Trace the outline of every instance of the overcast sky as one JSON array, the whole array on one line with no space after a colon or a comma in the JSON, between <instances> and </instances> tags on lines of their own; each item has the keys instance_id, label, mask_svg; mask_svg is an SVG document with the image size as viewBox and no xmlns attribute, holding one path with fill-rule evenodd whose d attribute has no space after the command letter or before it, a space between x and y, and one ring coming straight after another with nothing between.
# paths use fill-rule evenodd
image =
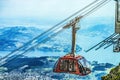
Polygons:
<instances>
[{"instance_id":1,"label":"overcast sky","mask_svg":"<svg viewBox=\"0 0 120 80\"><path fill-rule=\"evenodd\" d=\"M58 20L58 22L62 20L70 15L76 11L82 8L91 2L95 0L0 0L0 20L1 20L0 24L3 25L34 25L51 24L55 24ZM107 16L112 17L114 16L114 1L112 1L94 13L89 16L94 17L109 17Z\"/></svg>"}]
</instances>

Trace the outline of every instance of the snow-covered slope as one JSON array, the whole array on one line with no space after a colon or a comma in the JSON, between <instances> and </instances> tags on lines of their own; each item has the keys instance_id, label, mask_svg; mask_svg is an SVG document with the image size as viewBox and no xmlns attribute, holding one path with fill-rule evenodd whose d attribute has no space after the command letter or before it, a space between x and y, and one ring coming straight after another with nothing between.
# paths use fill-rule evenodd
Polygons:
<instances>
[{"instance_id":1,"label":"snow-covered slope","mask_svg":"<svg viewBox=\"0 0 120 80\"><path fill-rule=\"evenodd\" d=\"M0 29L1 32L0 37L0 51L10 51L18 48L23 45L30 40L38 35L42 33L42 30L39 29L34 27L26 27L21 26L17 27L7 27ZM63 40L65 37L65 36L59 40L58 38L61 38L59 37L58 37L48 40L48 42L40 44L39 46L31 50L35 50L36 49L40 51L47 52L70 52L71 48L71 46L70 48L71 44L67 42L65 43L64 41L66 40L62 41L61 40ZM81 48L78 44L76 48L78 49L75 51L79 52L77 51L81 51Z\"/></svg>"}]
</instances>

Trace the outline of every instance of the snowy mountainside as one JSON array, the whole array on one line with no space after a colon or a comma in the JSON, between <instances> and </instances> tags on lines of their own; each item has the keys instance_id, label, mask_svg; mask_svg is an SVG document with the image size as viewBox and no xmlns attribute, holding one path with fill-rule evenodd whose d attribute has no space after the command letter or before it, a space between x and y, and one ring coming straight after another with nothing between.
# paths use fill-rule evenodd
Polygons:
<instances>
[{"instance_id":1,"label":"snowy mountainside","mask_svg":"<svg viewBox=\"0 0 120 80\"><path fill-rule=\"evenodd\" d=\"M13 27L6 27L0 28L0 51L11 51L15 49L16 49L24 44L41 33L44 31L40 29L35 27L29 27L19 26L15 26ZM59 34L55 37L51 39L44 44L42 44L36 48L37 50L49 52L49 51L56 52L70 52L71 48L71 30L65 30L64 32ZM76 52L78 52L82 50L82 47L79 46L82 46L78 43L82 43L84 42L78 40L81 40L85 38L89 38L88 39L99 37L98 36L103 39L104 38L110 35L113 31L112 27L114 26L103 24L98 24L100 25L95 25L86 29L79 30L77 33L77 36L79 36L75 39L80 42L77 42L77 47L75 48L77 48ZM85 44L83 47L86 46ZM34 50L33 48L32 50Z\"/></svg>"},{"instance_id":2,"label":"snowy mountainside","mask_svg":"<svg viewBox=\"0 0 120 80\"><path fill-rule=\"evenodd\" d=\"M0 40L0 51L10 51L18 48L30 40L38 35L43 32L43 31L37 28L33 27L28 27L18 26L16 27L7 27L0 29L1 32L0 37L1 35ZM72 45L68 43L66 43L60 40L57 40L55 39L59 37L57 37L52 39L51 39L47 42L44 44L42 44L35 48L36 49L40 51L51 52L62 52L60 51L66 52L70 52L71 48L70 46ZM78 44L76 48L78 49L75 51L81 51L81 48ZM63 39L65 38L63 35ZM34 50L33 48L32 50Z\"/></svg>"},{"instance_id":3,"label":"snowy mountainside","mask_svg":"<svg viewBox=\"0 0 120 80\"><path fill-rule=\"evenodd\" d=\"M4 29L4 27L0 29L0 51L9 51L13 50L22 45L26 42L33 38L35 36L40 33L40 30L35 29L37 28L30 27L32 28L21 27L15 26L17 27L5 27Z\"/></svg>"}]
</instances>

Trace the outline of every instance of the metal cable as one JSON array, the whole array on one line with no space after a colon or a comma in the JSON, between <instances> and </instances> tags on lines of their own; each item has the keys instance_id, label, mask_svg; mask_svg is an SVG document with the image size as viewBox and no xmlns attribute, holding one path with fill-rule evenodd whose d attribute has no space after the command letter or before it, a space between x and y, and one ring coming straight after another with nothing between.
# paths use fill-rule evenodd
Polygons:
<instances>
[{"instance_id":1,"label":"metal cable","mask_svg":"<svg viewBox=\"0 0 120 80\"><path fill-rule=\"evenodd\" d=\"M33 41L43 35L55 28L59 25L66 21L75 15L79 13L85 9L98 1L99 0L96 0L94 1L82 9L81 9L70 16L59 23L52 27L46 31L42 33L36 37L29 41L25 44L17 49L8 54L0 59L0 62L3 58L4 60L7 56L8 57L15 52L22 49L26 46L28 45Z\"/></svg>"},{"instance_id":2,"label":"metal cable","mask_svg":"<svg viewBox=\"0 0 120 80\"><path fill-rule=\"evenodd\" d=\"M54 31L55 31L60 28L58 27L56 27L73 16L79 13L79 11L64 20L62 22L59 23L45 32L44 32L27 43L21 47L15 50L4 57L2 59L0 59L0 61L10 56L12 54L20 49L24 48L25 46L29 45L30 43L33 42L34 40L42 36L44 36L45 33L47 35L46 33L50 34L48 32L51 31L50 33ZM24 54L29 51L31 49L38 45L37 43L35 46L33 46L27 49L22 53L18 55L19 56ZM96 6L95 8L94 8L92 10L85 14L84 16L90 13L105 2L105 0L100 3L99 5ZM46 39L40 42L39 42L39 44L47 40L47 39L49 39L50 37L46 38ZM52 38L52 35L56 35L57 33L56 34L53 34L51 35ZM84 9L80 10L81 11ZM53 29L53 31L51 31ZM97 2L95 1L95 2ZM92 3L93 4L93 3ZM90 5L89 5L90 6ZM84 8L85 9L85 8ZM16 57L17 57L17 56Z\"/></svg>"},{"instance_id":3,"label":"metal cable","mask_svg":"<svg viewBox=\"0 0 120 80\"><path fill-rule=\"evenodd\" d=\"M112 0L105 0L101 2L102 3L96 4L98 5L91 10L82 16L84 16L84 17L90 14L100 8Z\"/></svg>"},{"instance_id":4,"label":"metal cable","mask_svg":"<svg viewBox=\"0 0 120 80\"><path fill-rule=\"evenodd\" d=\"M7 61L7 62L2 64L1 62L0 66L3 66L7 63L12 61L21 56L24 55L30 50L37 46L41 43L43 43L49 40L50 38L51 40L51 37L55 36L64 30L65 29L61 29L61 30L54 34L49 37L48 37L44 40L37 44L31 47L20 54L15 56L16 57L13 57Z\"/></svg>"},{"instance_id":5,"label":"metal cable","mask_svg":"<svg viewBox=\"0 0 120 80\"><path fill-rule=\"evenodd\" d=\"M87 50L84 51L87 52L91 50L97 46L98 45L99 45L110 38L116 35L116 33L113 33L113 34L105 39L94 46L90 48Z\"/></svg>"}]
</instances>

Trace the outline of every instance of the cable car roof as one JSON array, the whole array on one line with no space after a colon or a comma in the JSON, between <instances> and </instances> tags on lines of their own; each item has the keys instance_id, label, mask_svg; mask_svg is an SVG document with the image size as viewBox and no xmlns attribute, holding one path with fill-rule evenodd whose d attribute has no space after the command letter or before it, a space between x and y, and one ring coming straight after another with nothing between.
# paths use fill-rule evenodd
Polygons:
<instances>
[{"instance_id":1,"label":"cable car roof","mask_svg":"<svg viewBox=\"0 0 120 80\"><path fill-rule=\"evenodd\" d=\"M65 59L77 59L75 60L83 59L85 57L78 55L73 57L73 56L70 55L72 54L68 54L60 58Z\"/></svg>"}]
</instances>

